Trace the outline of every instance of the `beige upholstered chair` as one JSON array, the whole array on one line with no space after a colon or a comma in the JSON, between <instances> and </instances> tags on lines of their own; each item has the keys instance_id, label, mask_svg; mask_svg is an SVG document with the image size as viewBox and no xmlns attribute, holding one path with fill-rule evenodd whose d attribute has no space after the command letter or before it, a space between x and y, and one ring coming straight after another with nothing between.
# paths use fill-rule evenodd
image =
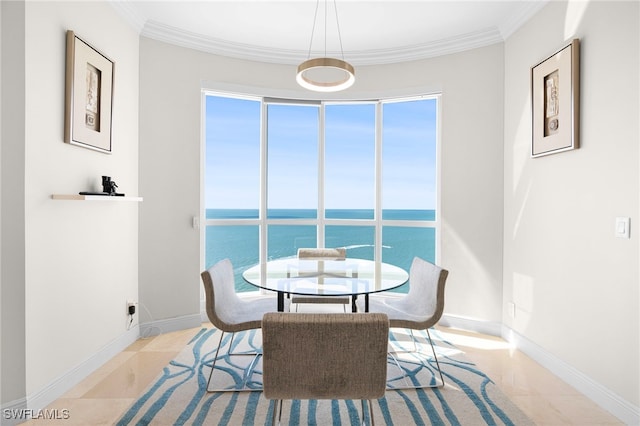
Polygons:
<instances>
[{"instance_id":1,"label":"beige upholstered chair","mask_svg":"<svg viewBox=\"0 0 640 426\"><path fill-rule=\"evenodd\" d=\"M276 310L277 303L275 297L263 296L240 298L235 291L235 282L232 263L228 258L220 261L201 274L206 297L206 311L209 319L214 326L221 331L220 340L213 360L212 367L207 384L207 392L230 390L257 390L255 389L245 389L246 381L250 376L251 371L261 354L256 352L246 353L230 353L233 342L233 334L229 343L229 355L253 356L254 359L248 370L242 388L226 389L209 389L210 384L224 334L261 328L262 316L267 312Z\"/></svg>"},{"instance_id":2,"label":"beige upholstered chair","mask_svg":"<svg viewBox=\"0 0 640 426\"><path fill-rule=\"evenodd\" d=\"M346 248L299 248L296 256L300 259L317 260L345 260L346 256ZM296 304L296 311L298 311L298 304L343 304L343 309L346 313L346 306L350 304L350 296L320 296L292 295L291 299L291 303Z\"/></svg>"},{"instance_id":3,"label":"beige upholstered chair","mask_svg":"<svg viewBox=\"0 0 640 426\"><path fill-rule=\"evenodd\" d=\"M410 269L409 284L409 293L399 298L376 296L371 296L369 303L369 312L381 312L388 315L391 328L405 328L410 329L415 351L418 352L413 330L425 330L431 347L441 381L440 386L444 386L444 380L429 331L440 319L443 313L444 306L445 284L449 271L415 256ZM365 310L359 300L359 310ZM390 353L394 355L400 351Z\"/></svg>"},{"instance_id":4,"label":"beige upholstered chair","mask_svg":"<svg viewBox=\"0 0 640 426\"><path fill-rule=\"evenodd\" d=\"M276 400L273 410L273 422L281 415L283 399L360 399L362 403L362 421L365 417L365 400L369 400L369 417L373 425L372 400L384 396L386 385L388 334L389 326L387 315L378 313L266 313L263 319L263 391L266 398Z\"/></svg>"}]
</instances>

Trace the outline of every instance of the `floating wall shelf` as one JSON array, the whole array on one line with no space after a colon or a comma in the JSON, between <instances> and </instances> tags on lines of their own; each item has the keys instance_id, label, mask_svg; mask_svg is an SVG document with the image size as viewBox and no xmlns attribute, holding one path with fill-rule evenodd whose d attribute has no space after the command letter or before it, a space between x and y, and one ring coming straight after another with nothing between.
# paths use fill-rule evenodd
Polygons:
<instances>
[{"instance_id":1,"label":"floating wall shelf","mask_svg":"<svg viewBox=\"0 0 640 426\"><path fill-rule=\"evenodd\" d=\"M140 202L144 199L142 197L124 196L113 196L91 195L69 194L52 194L51 198L57 200L70 200L93 201L131 201Z\"/></svg>"}]
</instances>

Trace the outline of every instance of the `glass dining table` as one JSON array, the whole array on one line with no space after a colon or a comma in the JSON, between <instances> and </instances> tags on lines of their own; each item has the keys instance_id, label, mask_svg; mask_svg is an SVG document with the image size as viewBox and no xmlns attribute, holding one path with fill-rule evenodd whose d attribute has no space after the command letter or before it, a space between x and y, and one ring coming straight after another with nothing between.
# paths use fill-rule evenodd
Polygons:
<instances>
[{"instance_id":1,"label":"glass dining table","mask_svg":"<svg viewBox=\"0 0 640 426\"><path fill-rule=\"evenodd\" d=\"M243 276L244 280L250 284L263 289L277 292L277 311L284 312L284 297L291 294L313 296L352 296L352 312L357 312L356 300L358 296L365 296L365 311L368 312L369 304L369 294L391 290L397 288L408 281L408 273L401 268L390 264L369 260L353 258L347 258L343 260L331 260L299 259L295 257L272 260L258 264L244 271Z\"/></svg>"}]
</instances>

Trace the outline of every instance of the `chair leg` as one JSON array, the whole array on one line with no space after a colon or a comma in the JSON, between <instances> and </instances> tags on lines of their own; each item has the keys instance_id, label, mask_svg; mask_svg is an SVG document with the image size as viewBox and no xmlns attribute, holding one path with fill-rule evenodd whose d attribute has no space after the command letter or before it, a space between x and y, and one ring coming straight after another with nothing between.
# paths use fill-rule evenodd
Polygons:
<instances>
[{"instance_id":1,"label":"chair leg","mask_svg":"<svg viewBox=\"0 0 640 426\"><path fill-rule=\"evenodd\" d=\"M370 422L371 426L375 426L375 424L373 412L373 401L371 400L369 400L369 414Z\"/></svg>"},{"instance_id":2,"label":"chair leg","mask_svg":"<svg viewBox=\"0 0 640 426\"><path fill-rule=\"evenodd\" d=\"M281 421L282 410L283 400L276 399L272 401L274 401L273 414L272 412L271 426L275 426L276 422L276 417L277 419L277 424L280 425Z\"/></svg>"},{"instance_id":3,"label":"chair leg","mask_svg":"<svg viewBox=\"0 0 640 426\"><path fill-rule=\"evenodd\" d=\"M212 363L212 367L210 373L207 383L206 390L207 388L207 392L214 392L210 390L209 389L209 385L211 381L213 373L218 356L218 355L224 334L224 331L221 331L221 334L218 346L216 350L215 356Z\"/></svg>"},{"instance_id":4,"label":"chair leg","mask_svg":"<svg viewBox=\"0 0 640 426\"><path fill-rule=\"evenodd\" d=\"M249 366L249 367L245 369L245 373L243 379L242 388L246 388L245 387L248 381L251 376L261 354L256 354L253 360Z\"/></svg>"},{"instance_id":5,"label":"chair leg","mask_svg":"<svg viewBox=\"0 0 640 426\"><path fill-rule=\"evenodd\" d=\"M409 384L406 380L407 376L405 374L405 387L410 388L438 387L441 387L445 385L444 379L439 363L435 350L431 336L428 329L426 329L427 336L431 347L433 356L436 362L437 369L441 380L441 384L433 386L414 386ZM409 329L414 348L413 352L407 350L391 351L388 353L392 358L399 370L402 371L402 367L401 367L399 362L395 355L403 353L410 353L423 354L418 348L416 340L412 329ZM424 365L424 361L420 362Z\"/></svg>"},{"instance_id":6,"label":"chair leg","mask_svg":"<svg viewBox=\"0 0 640 426\"><path fill-rule=\"evenodd\" d=\"M402 349L388 352L391 354L413 353L420 353L420 352L417 345L417 341L414 334L413 329L408 329L410 334L411 340L413 344L413 350L406 350ZM399 343L398 346L402 346Z\"/></svg>"},{"instance_id":7,"label":"chair leg","mask_svg":"<svg viewBox=\"0 0 640 426\"><path fill-rule=\"evenodd\" d=\"M410 333L411 337L414 347L414 352L419 352L417 345L417 342L414 333L413 329L410 329Z\"/></svg>"},{"instance_id":8,"label":"chair leg","mask_svg":"<svg viewBox=\"0 0 640 426\"><path fill-rule=\"evenodd\" d=\"M223 338L225 332L221 330L221 334L218 346L216 350L206 388L207 393L230 391L254 391L259 389L245 389L246 384L251 376L259 358L262 354L257 352L239 353L233 353L232 351L233 339L236 333L232 333L229 345L228 355L233 356L233 355L242 356L255 356L249 367L245 369L243 376L242 387L239 389L236 388L232 389L210 389L210 384L218 357Z\"/></svg>"},{"instance_id":9,"label":"chair leg","mask_svg":"<svg viewBox=\"0 0 640 426\"><path fill-rule=\"evenodd\" d=\"M373 401L369 400L362 399L361 402L362 420L361 424L363 425L361 426L366 426L366 421L365 412L368 411L369 417L369 424L372 426L374 426L374 424L372 402ZM367 406L368 404L368 408L367 410Z\"/></svg>"},{"instance_id":10,"label":"chair leg","mask_svg":"<svg viewBox=\"0 0 640 426\"><path fill-rule=\"evenodd\" d=\"M439 363L435 350L431 336L429 332L429 331L428 327L426 330L430 345L431 345L433 355L436 362L437 368L441 379L442 385L443 387L445 383L442 372Z\"/></svg>"},{"instance_id":11,"label":"chair leg","mask_svg":"<svg viewBox=\"0 0 640 426\"><path fill-rule=\"evenodd\" d=\"M398 360L395 355L396 354L400 352L393 351L389 351L388 354L392 358L396 365L398 369L398 370L402 372L403 370ZM404 380L405 378L405 387L408 388L412 388L415 386L410 385L407 378L408 377L405 373Z\"/></svg>"},{"instance_id":12,"label":"chair leg","mask_svg":"<svg viewBox=\"0 0 640 426\"><path fill-rule=\"evenodd\" d=\"M277 413L279 402L277 399L272 401L274 401L273 411L271 421L271 426L275 426L276 422Z\"/></svg>"},{"instance_id":13,"label":"chair leg","mask_svg":"<svg viewBox=\"0 0 640 426\"><path fill-rule=\"evenodd\" d=\"M261 353L259 352L232 352L233 340L235 336L235 333L232 333L232 335L231 339L229 343L229 350L228 354L231 356L252 356L261 355Z\"/></svg>"},{"instance_id":14,"label":"chair leg","mask_svg":"<svg viewBox=\"0 0 640 426\"><path fill-rule=\"evenodd\" d=\"M229 344L229 351L230 353L232 346L233 348L233 340L235 336L235 333L231 333L231 338Z\"/></svg>"}]
</instances>

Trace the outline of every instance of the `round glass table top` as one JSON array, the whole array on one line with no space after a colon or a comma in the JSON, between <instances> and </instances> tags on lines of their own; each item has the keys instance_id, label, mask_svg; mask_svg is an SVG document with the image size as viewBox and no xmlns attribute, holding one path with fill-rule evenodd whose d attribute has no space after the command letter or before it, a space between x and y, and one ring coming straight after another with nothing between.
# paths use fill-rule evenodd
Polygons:
<instances>
[{"instance_id":1,"label":"round glass table top","mask_svg":"<svg viewBox=\"0 0 640 426\"><path fill-rule=\"evenodd\" d=\"M294 257L274 260L258 264L246 270L243 274L245 281L257 287L283 293L318 296L359 295L385 291L397 288L408 281L408 273L401 268L394 265L368 260L353 258L348 258L344 260L322 260L300 259Z\"/></svg>"}]
</instances>

